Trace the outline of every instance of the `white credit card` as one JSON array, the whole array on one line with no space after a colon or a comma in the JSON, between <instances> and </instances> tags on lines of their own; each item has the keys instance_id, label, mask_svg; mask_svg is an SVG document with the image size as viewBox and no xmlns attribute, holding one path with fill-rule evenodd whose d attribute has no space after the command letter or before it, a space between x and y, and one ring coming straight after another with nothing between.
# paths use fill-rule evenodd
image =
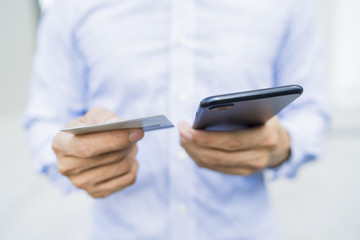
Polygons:
<instances>
[{"instance_id":1,"label":"white credit card","mask_svg":"<svg viewBox=\"0 0 360 240\"><path fill-rule=\"evenodd\" d=\"M77 135L93 133L106 131L137 128L141 128L145 131L157 130L161 129L175 127L164 115L158 115L156 116L146 117L122 121L107 123L92 125L78 127L68 128L60 130L67 133L71 133Z\"/></svg>"}]
</instances>

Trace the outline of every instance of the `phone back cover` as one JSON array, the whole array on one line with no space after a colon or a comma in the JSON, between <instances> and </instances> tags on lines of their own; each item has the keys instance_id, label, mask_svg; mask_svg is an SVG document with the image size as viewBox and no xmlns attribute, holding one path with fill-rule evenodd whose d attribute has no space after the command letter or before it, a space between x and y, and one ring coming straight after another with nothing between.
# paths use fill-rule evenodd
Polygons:
<instances>
[{"instance_id":1,"label":"phone back cover","mask_svg":"<svg viewBox=\"0 0 360 240\"><path fill-rule=\"evenodd\" d=\"M256 126L264 124L268 119L277 114L286 106L296 99L300 94L290 94L292 95L270 97L266 98L234 102L235 106L229 109L216 111L212 111L207 108L199 108L193 127L197 129L202 129L218 131L228 131L251 127L252 126Z\"/></svg>"}]
</instances>

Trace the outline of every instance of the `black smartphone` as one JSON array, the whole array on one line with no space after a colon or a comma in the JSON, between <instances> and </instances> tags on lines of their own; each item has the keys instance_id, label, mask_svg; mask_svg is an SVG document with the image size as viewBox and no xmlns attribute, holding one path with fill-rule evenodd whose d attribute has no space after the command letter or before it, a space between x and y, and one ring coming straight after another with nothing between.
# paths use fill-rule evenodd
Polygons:
<instances>
[{"instance_id":1,"label":"black smartphone","mask_svg":"<svg viewBox=\"0 0 360 240\"><path fill-rule=\"evenodd\" d=\"M193 126L194 129L201 129L215 131L231 131L262 125L269 119L280 112L285 107L292 102L302 94L303 88L299 85L288 85L290 86L285 86L248 91L208 97L202 100L197 111Z\"/></svg>"}]
</instances>

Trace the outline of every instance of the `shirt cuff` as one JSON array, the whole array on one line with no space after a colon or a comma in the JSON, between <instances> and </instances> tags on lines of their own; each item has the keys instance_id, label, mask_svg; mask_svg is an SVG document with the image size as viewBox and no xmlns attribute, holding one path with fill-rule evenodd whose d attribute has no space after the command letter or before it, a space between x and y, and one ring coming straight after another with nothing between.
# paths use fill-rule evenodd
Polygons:
<instances>
[{"instance_id":1,"label":"shirt cuff","mask_svg":"<svg viewBox=\"0 0 360 240\"><path fill-rule=\"evenodd\" d=\"M35 172L43 174L47 176L54 184L60 188L61 192L65 194L73 191L77 189L71 182L68 178L60 173L57 168L57 160L56 156L51 147L51 141L58 131L60 127L56 125L48 124L45 123L41 124L35 124L27 131L33 160L33 168Z\"/></svg>"},{"instance_id":2,"label":"shirt cuff","mask_svg":"<svg viewBox=\"0 0 360 240\"><path fill-rule=\"evenodd\" d=\"M291 150L290 157L278 167L268 169L270 173L270 180L275 180L281 177L294 178L296 175L300 166L304 163L316 160L318 154L310 152L306 149L307 143L303 143L307 139L302 137L303 132L301 127L295 126L286 121L281 124L287 131L289 135L291 143Z\"/></svg>"}]
</instances>

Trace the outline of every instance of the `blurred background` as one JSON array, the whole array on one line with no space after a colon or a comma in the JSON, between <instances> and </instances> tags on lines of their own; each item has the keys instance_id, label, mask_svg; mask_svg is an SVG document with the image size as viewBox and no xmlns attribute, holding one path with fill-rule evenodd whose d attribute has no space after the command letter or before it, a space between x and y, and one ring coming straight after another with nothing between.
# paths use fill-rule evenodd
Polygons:
<instances>
[{"instance_id":1,"label":"blurred background","mask_svg":"<svg viewBox=\"0 0 360 240\"><path fill-rule=\"evenodd\" d=\"M344 239L351 240L360 239L360 66L360 0L314 0L323 31L326 54L326 70L331 97L333 114L333 121L324 156L318 161L308 164L302 168L297 178L290 180L285 179L268 183L270 194L283 239ZM32 56L34 51L36 26L41 13L37 0L0 0L0 187L2 191L0 197L0 239L84 239L90 226L92 201L80 192L64 197L45 177L34 174L31 169L31 161L21 124L22 114L26 104ZM45 8L51 1L43 0L40 5Z\"/></svg>"}]
</instances>

